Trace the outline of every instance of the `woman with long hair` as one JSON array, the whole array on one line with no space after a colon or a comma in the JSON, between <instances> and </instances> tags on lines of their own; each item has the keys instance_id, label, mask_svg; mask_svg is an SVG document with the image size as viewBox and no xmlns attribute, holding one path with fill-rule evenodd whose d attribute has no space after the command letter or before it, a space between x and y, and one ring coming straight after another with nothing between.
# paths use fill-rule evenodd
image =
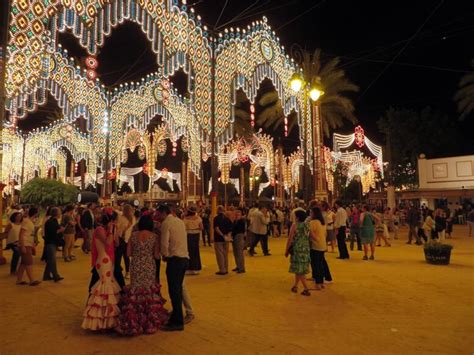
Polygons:
<instances>
[{"instance_id":1,"label":"woman with long hair","mask_svg":"<svg viewBox=\"0 0 474 355\"><path fill-rule=\"evenodd\" d=\"M146 213L140 217L138 224L138 231L133 233L127 245L127 255L131 258L130 273L131 282L130 286L124 289L124 294L119 305L121 310L115 330L120 334L125 335L137 335L145 333L150 334L156 332L160 326L164 324L168 318L168 313L163 307L164 301L161 296L160 291L160 285L156 283L156 279L155 258L159 257L160 251L160 244L156 234L153 233L154 224L151 213Z\"/></svg>"},{"instance_id":2,"label":"woman with long hair","mask_svg":"<svg viewBox=\"0 0 474 355\"><path fill-rule=\"evenodd\" d=\"M136 223L135 212L134 208L130 205L126 203L123 207L123 216L127 219L128 223L128 227L125 230L123 236L124 241L127 246L132 234L133 227L134 227ZM126 275L125 277L128 278L130 270L130 259L127 253L126 252L123 256L125 265Z\"/></svg>"},{"instance_id":3,"label":"woman with long hair","mask_svg":"<svg viewBox=\"0 0 474 355\"><path fill-rule=\"evenodd\" d=\"M113 223L116 218L116 214L111 208L106 208L103 212L95 214L95 219L97 226L94 232L92 240L92 260L93 274L89 288L90 294L84 314L84 319L82 325L83 329L98 330L111 329L116 327L117 323L117 319L120 312L118 305L121 289L114 276L114 261L115 257L114 252L115 240Z\"/></svg>"},{"instance_id":4,"label":"woman with long hair","mask_svg":"<svg viewBox=\"0 0 474 355\"><path fill-rule=\"evenodd\" d=\"M301 295L306 296L312 295L309 291L305 276L309 271L310 258L309 235L309 230L308 226L305 222L307 215L304 210L295 210L294 213L295 221L291 227L286 247L285 256L286 257L290 256L290 265L289 272L295 274L295 279L293 287L291 288L291 292L298 293L298 284L302 282L304 289Z\"/></svg>"},{"instance_id":5,"label":"woman with long hair","mask_svg":"<svg viewBox=\"0 0 474 355\"><path fill-rule=\"evenodd\" d=\"M189 256L189 262L188 269L186 274L191 275L197 275L202 268L200 255L199 244L200 235L203 229L203 225L201 217L197 215L197 211L196 207L192 206L188 208L187 213L183 220L186 227L187 233L187 240Z\"/></svg>"},{"instance_id":6,"label":"woman with long hair","mask_svg":"<svg viewBox=\"0 0 474 355\"><path fill-rule=\"evenodd\" d=\"M325 258L325 252L327 248L326 235L327 232L325 222L320 207L313 207L310 212L311 218L309 224L311 248L310 253L311 258L312 276L316 284L316 290L320 290L324 288L324 280L326 279L328 282L332 282L332 279L327 262Z\"/></svg>"}]
</instances>

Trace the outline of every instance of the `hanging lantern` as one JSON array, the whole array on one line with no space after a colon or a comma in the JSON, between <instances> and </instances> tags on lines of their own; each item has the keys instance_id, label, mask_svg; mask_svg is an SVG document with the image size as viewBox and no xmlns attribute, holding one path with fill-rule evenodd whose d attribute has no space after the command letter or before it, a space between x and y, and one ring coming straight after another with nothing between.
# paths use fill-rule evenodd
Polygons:
<instances>
[{"instance_id":1,"label":"hanging lantern","mask_svg":"<svg viewBox=\"0 0 474 355\"><path fill-rule=\"evenodd\" d=\"M177 148L177 142L173 141L172 144L172 156L176 156Z\"/></svg>"},{"instance_id":2,"label":"hanging lantern","mask_svg":"<svg viewBox=\"0 0 474 355\"><path fill-rule=\"evenodd\" d=\"M255 107L252 103L250 106L250 110L251 126L254 127L255 125Z\"/></svg>"},{"instance_id":3,"label":"hanging lantern","mask_svg":"<svg viewBox=\"0 0 474 355\"><path fill-rule=\"evenodd\" d=\"M286 117L284 117L284 132L286 138L288 135L288 118Z\"/></svg>"}]
</instances>

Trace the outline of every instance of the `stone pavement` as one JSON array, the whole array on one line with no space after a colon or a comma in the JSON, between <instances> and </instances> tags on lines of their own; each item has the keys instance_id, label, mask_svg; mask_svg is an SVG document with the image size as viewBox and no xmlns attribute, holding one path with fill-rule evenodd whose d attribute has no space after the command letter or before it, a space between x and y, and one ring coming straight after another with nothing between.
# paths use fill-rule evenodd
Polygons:
<instances>
[{"instance_id":1,"label":"stone pavement","mask_svg":"<svg viewBox=\"0 0 474 355\"><path fill-rule=\"evenodd\" d=\"M8 265L0 266L0 297L2 304L0 315L0 354L75 354L240 353L399 354L465 354L474 352L474 238L467 238L467 228L455 226L454 239L448 241L454 245L450 266L436 266L425 264L422 247L405 244L406 230L401 231L402 240L394 241L391 248L376 248L376 261L362 261L362 252L351 252L351 260L336 260L337 254L327 253L327 259L335 282L322 291L313 291L309 298L289 292L294 276L288 273L288 261L283 255L286 239L270 239L271 257L246 257L247 274L217 276L213 248L201 247L204 268L201 275L185 277L197 318L181 332L156 334L130 338L122 338L111 334L91 333L80 328L90 274L90 259L76 248L77 261L67 264L58 258L58 268L65 280L60 283L42 283L39 287L15 286L15 278L8 276ZM35 275L42 276L43 267L36 256ZM163 293L167 299L166 281ZM234 265L230 254L230 266Z\"/></svg>"}]
</instances>

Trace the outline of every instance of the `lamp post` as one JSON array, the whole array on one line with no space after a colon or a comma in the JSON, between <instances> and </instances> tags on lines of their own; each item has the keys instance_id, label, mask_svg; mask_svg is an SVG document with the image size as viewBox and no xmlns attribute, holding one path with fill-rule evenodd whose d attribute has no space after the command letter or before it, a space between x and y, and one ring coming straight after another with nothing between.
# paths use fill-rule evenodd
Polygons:
<instances>
[{"instance_id":1,"label":"lamp post","mask_svg":"<svg viewBox=\"0 0 474 355\"><path fill-rule=\"evenodd\" d=\"M304 200L308 201L307 173L308 169L308 161L307 157L308 153L307 141L308 127L307 128L308 120L306 116L308 113L308 101L311 101L312 105L310 112L311 131L313 139L313 146L311 147L313 154L314 193L315 198L325 192L322 181L321 162L322 138L321 121L319 115L319 108L316 103L324 93L322 89L320 76L312 75L311 70L313 64L310 55L299 50L294 56L302 59L302 63L303 71L294 73L290 81L290 86L293 91L297 93L303 90L304 108L303 131L304 131L303 142L303 188Z\"/></svg>"}]
</instances>

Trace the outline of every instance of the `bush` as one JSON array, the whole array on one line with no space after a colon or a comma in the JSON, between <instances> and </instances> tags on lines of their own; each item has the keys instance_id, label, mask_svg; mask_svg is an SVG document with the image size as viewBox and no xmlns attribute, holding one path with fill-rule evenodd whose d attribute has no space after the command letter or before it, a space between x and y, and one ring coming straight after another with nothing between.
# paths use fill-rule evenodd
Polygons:
<instances>
[{"instance_id":1,"label":"bush","mask_svg":"<svg viewBox=\"0 0 474 355\"><path fill-rule=\"evenodd\" d=\"M59 206L73 203L77 201L77 195L79 191L75 186L63 183L60 181L52 179L35 178L26 183L21 190L20 196L22 203L27 203L37 205L44 207L51 206Z\"/></svg>"}]
</instances>

